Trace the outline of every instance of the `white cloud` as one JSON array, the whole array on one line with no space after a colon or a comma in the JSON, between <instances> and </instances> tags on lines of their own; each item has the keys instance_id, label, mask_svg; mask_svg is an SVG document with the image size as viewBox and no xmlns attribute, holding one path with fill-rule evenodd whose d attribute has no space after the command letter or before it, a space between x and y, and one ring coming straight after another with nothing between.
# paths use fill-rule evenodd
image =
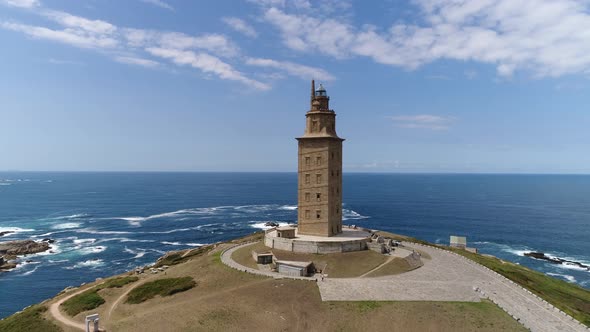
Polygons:
<instances>
[{"instance_id":1,"label":"white cloud","mask_svg":"<svg viewBox=\"0 0 590 332\"><path fill-rule=\"evenodd\" d=\"M386 117L394 122L395 126L403 128L418 129L443 130L448 130L450 126L454 120L454 118L434 115L423 114L421 115L406 115L392 116Z\"/></svg>"},{"instance_id":2,"label":"white cloud","mask_svg":"<svg viewBox=\"0 0 590 332\"><path fill-rule=\"evenodd\" d=\"M237 31L249 37L253 38L257 37L257 33L255 29L253 27L243 20L239 18L233 17L223 17L222 21L236 31Z\"/></svg>"},{"instance_id":3,"label":"white cloud","mask_svg":"<svg viewBox=\"0 0 590 332\"><path fill-rule=\"evenodd\" d=\"M24 33L29 36L36 38L49 40L84 48L113 48L117 46L118 41L108 36L92 34L86 32L82 30L74 29L55 30L43 27L27 25L23 24L6 22L1 22L0 27L7 29Z\"/></svg>"},{"instance_id":4,"label":"white cloud","mask_svg":"<svg viewBox=\"0 0 590 332\"><path fill-rule=\"evenodd\" d=\"M40 2L37 0L1 0L0 2L6 5L15 7L26 8L34 8L40 6Z\"/></svg>"},{"instance_id":5,"label":"white cloud","mask_svg":"<svg viewBox=\"0 0 590 332\"><path fill-rule=\"evenodd\" d=\"M64 27L63 29L55 29L47 27L0 21L0 28L21 32L34 38L45 39L71 45L77 47L97 50L110 57L115 61L122 63L152 68L160 66L160 62L142 56L142 54L167 59L178 65L189 65L207 74L212 74L224 80L236 81L258 90L267 90L271 88L268 84L249 78L229 64L221 60L218 56L233 57L239 53L239 49L225 36L218 34L206 34L198 36L190 36L182 33L124 28L120 28L108 22L100 20L93 20L58 11L44 10L38 13Z\"/></svg>"},{"instance_id":6,"label":"white cloud","mask_svg":"<svg viewBox=\"0 0 590 332\"><path fill-rule=\"evenodd\" d=\"M148 59L129 56L116 56L118 57L114 57L115 61L126 64L138 65L140 66L152 68L156 67L160 65L157 61L150 60Z\"/></svg>"},{"instance_id":7,"label":"white cloud","mask_svg":"<svg viewBox=\"0 0 590 332\"><path fill-rule=\"evenodd\" d=\"M286 61L279 61L270 59L256 58L247 58L245 61L246 64L254 66L264 67L276 69L284 71L290 75L298 77L307 80L313 79L317 79L326 81L330 81L335 79L334 77L323 69L294 63Z\"/></svg>"},{"instance_id":8,"label":"white cloud","mask_svg":"<svg viewBox=\"0 0 590 332\"><path fill-rule=\"evenodd\" d=\"M216 57L205 53L197 53L190 51L175 49L158 48L155 47L151 48L147 48L146 51L155 56L161 57L172 61L178 65L189 65L202 71L208 73L212 73L223 79L231 80L240 82L250 86L258 90L266 90L270 89L270 86L264 83L248 78L228 64Z\"/></svg>"},{"instance_id":9,"label":"white cloud","mask_svg":"<svg viewBox=\"0 0 590 332\"><path fill-rule=\"evenodd\" d=\"M169 48L178 50L197 49L206 50L217 55L229 57L237 55L240 49L226 37L219 34L206 34L199 36L191 36L183 33L175 32L164 32L151 30L133 29L123 29L123 35L130 47L156 47Z\"/></svg>"},{"instance_id":10,"label":"white cloud","mask_svg":"<svg viewBox=\"0 0 590 332\"><path fill-rule=\"evenodd\" d=\"M378 63L413 69L440 59L448 59L462 61L473 61L495 65L499 76L511 76L515 71L524 70L532 72L534 76L558 76L574 73L590 73L590 25L589 2L585 0L529 0L525 1L501 0L461 1L455 0L414 0L424 24L397 24L387 27L379 27L368 25L357 27L342 19L314 17L314 12L290 13L282 6L263 5L263 18L278 29L286 46L296 51L316 52L337 58L361 56L369 57Z\"/></svg>"},{"instance_id":11,"label":"white cloud","mask_svg":"<svg viewBox=\"0 0 590 332\"><path fill-rule=\"evenodd\" d=\"M174 9L172 6L165 2L161 0L139 0L145 3L151 4L168 10L174 11Z\"/></svg>"}]
</instances>

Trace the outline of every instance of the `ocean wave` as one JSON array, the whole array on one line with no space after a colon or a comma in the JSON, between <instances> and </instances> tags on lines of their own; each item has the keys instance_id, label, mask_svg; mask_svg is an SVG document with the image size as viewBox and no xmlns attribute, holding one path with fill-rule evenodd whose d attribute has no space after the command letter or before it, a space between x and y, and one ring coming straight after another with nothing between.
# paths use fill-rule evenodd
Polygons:
<instances>
[{"instance_id":1,"label":"ocean wave","mask_svg":"<svg viewBox=\"0 0 590 332\"><path fill-rule=\"evenodd\" d=\"M71 241L75 244L93 243L97 241L96 240L95 238L77 239L78 238L72 240L74 241Z\"/></svg>"},{"instance_id":2,"label":"ocean wave","mask_svg":"<svg viewBox=\"0 0 590 332\"><path fill-rule=\"evenodd\" d=\"M101 235L109 235L128 234L132 234L135 232L123 231L101 231L89 228L84 228L86 229L75 230L75 232L80 233L92 234Z\"/></svg>"},{"instance_id":3,"label":"ocean wave","mask_svg":"<svg viewBox=\"0 0 590 332\"><path fill-rule=\"evenodd\" d=\"M574 276L564 274L554 273L547 273L547 275L553 276L555 277L559 277L564 279L569 282L574 283L576 282L576 280Z\"/></svg>"},{"instance_id":4,"label":"ocean wave","mask_svg":"<svg viewBox=\"0 0 590 332\"><path fill-rule=\"evenodd\" d=\"M207 245L208 244L196 243L186 243L186 245L190 246L199 247Z\"/></svg>"},{"instance_id":5,"label":"ocean wave","mask_svg":"<svg viewBox=\"0 0 590 332\"><path fill-rule=\"evenodd\" d=\"M143 257L146 253L146 251L138 248L135 248L138 250L133 250L126 247L123 249L125 250L123 251L131 254L135 256L131 258L134 259Z\"/></svg>"},{"instance_id":6,"label":"ocean wave","mask_svg":"<svg viewBox=\"0 0 590 332\"><path fill-rule=\"evenodd\" d=\"M355 211L348 209L342 209L342 220L357 220L370 218L371 217L361 215L361 214Z\"/></svg>"},{"instance_id":7,"label":"ocean wave","mask_svg":"<svg viewBox=\"0 0 590 332\"><path fill-rule=\"evenodd\" d=\"M139 242L144 243L157 242L154 240L148 240L132 239L124 237L118 237L116 238L111 238L101 239L96 242L98 245L98 243L114 241L123 242Z\"/></svg>"},{"instance_id":8,"label":"ocean wave","mask_svg":"<svg viewBox=\"0 0 590 332\"><path fill-rule=\"evenodd\" d=\"M91 247L86 247L79 250L81 254L85 255L86 254L93 254L102 252L106 250L108 248L105 246L89 246Z\"/></svg>"},{"instance_id":9,"label":"ocean wave","mask_svg":"<svg viewBox=\"0 0 590 332\"><path fill-rule=\"evenodd\" d=\"M51 219L56 220L65 220L76 219L80 219L90 217L90 215L89 214L81 213L79 214L75 214L63 216L52 217Z\"/></svg>"},{"instance_id":10,"label":"ocean wave","mask_svg":"<svg viewBox=\"0 0 590 332\"><path fill-rule=\"evenodd\" d=\"M174 242L162 241L161 243L167 245L180 246L184 245L182 243L178 242Z\"/></svg>"},{"instance_id":11,"label":"ocean wave","mask_svg":"<svg viewBox=\"0 0 590 332\"><path fill-rule=\"evenodd\" d=\"M33 269L28 271L24 272L18 276L27 276L33 274L39 267L40 266L35 266Z\"/></svg>"},{"instance_id":12,"label":"ocean wave","mask_svg":"<svg viewBox=\"0 0 590 332\"><path fill-rule=\"evenodd\" d=\"M66 267L64 268L71 270L71 269L86 268L95 268L104 265L104 261L101 259L95 259L91 260L87 260L82 262L80 262L72 266Z\"/></svg>"},{"instance_id":13,"label":"ocean wave","mask_svg":"<svg viewBox=\"0 0 590 332\"><path fill-rule=\"evenodd\" d=\"M6 235L4 236L9 236L15 234L23 232L32 232L36 230L34 229L26 229L18 227L0 227L0 232L13 232Z\"/></svg>"},{"instance_id":14,"label":"ocean wave","mask_svg":"<svg viewBox=\"0 0 590 332\"><path fill-rule=\"evenodd\" d=\"M279 227L286 226L290 224L291 223L286 222L272 221L253 221L250 227L260 229L265 230L273 228L272 226L267 226L266 223L271 222L275 222L279 224Z\"/></svg>"},{"instance_id":15,"label":"ocean wave","mask_svg":"<svg viewBox=\"0 0 590 332\"><path fill-rule=\"evenodd\" d=\"M67 259L64 259L60 260L48 260L49 263L55 264L60 263L69 262L69 260Z\"/></svg>"},{"instance_id":16,"label":"ocean wave","mask_svg":"<svg viewBox=\"0 0 590 332\"><path fill-rule=\"evenodd\" d=\"M292 211L296 210L299 208L295 205L284 205L278 208L282 210Z\"/></svg>"},{"instance_id":17,"label":"ocean wave","mask_svg":"<svg viewBox=\"0 0 590 332\"><path fill-rule=\"evenodd\" d=\"M57 230L64 229L68 229L79 228L81 225L81 223L71 222L66 222L68 223L63 223L54 225L50 228L55 229L59 229Z\"/></svg>"},{"instance_id":18,"label":"ocean wave","mask_svg":"<svg viewBox=\"0 0 590 332\"><path fill-rule=\"evenodd\" d=\"M8 186L13 185L11 183L1 182L0 181L0 186Z\"/></svg>"}]
</instances>

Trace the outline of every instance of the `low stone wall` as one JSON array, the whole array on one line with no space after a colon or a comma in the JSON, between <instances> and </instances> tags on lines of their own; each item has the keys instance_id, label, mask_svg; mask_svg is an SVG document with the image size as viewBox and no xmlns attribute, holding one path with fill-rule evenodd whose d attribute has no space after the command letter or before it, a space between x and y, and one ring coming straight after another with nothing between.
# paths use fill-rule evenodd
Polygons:
<instances>
[{"instance_id":1,"label":"low stone wall","mask_svg":"<svg viewBox=\"0 0 590 332\"><path fill-rule=\"evenodd\" d=\"M358 251L367 249L367 243L368 239L353 240L338 242L332 241L328 242L314 241L305 241L267 236L265 236L265 245L270 248L287 251L304 253L325 254Z\"/></svg>"}]
</instances>

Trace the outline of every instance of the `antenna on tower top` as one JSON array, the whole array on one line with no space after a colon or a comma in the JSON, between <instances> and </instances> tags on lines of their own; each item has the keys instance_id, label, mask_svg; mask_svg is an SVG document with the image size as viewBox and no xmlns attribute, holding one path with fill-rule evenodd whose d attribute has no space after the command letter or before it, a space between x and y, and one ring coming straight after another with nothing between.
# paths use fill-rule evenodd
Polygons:
<instances>
[{"instance_id":1,"label":"antenna on tower top","mask_svg":"<svg viewBox=\"0 0 590 332\"><path fill-rule=\"evenodd\" d=\"M313 79L311 82L311 98L310 103L313 103L313 101L315 97L315 83Z\"/></svg>"}]
</instances>

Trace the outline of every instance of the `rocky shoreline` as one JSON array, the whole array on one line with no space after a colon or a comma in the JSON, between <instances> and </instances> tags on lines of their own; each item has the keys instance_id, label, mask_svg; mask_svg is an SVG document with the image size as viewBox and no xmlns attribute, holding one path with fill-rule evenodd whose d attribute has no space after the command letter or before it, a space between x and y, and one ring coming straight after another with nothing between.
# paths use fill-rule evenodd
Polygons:
<instances>
[{"instance_id":1,"label":"rocky shoreline","mask_svg":"<svg viewBox=\"0 0 590 332\"><path fill-rule=\"evenodd\" d=\"M24 240L19 240L3 242L0 242L0 271L10 270L16 267L18 263L16 260L19 256L25 256L29 254L33 254L46 251L50 249L50 244L55 241L51 239L43 239L42 241Z\"/></svg>"},{"instance_id":2,"label":"rocky shoreline","mask_svg":"<svg viewBox=\"0 0 590 332\"><path fill-rule=\"evenodd\" d=\"M590 271L590 266L583 264L579 262L568 260L560 258L548 256L544 253L542 252L525 252L524 255L535 259L544 260L554 264L561 264L577 266L578 267Z\"/></svg>"}]
</instances>

